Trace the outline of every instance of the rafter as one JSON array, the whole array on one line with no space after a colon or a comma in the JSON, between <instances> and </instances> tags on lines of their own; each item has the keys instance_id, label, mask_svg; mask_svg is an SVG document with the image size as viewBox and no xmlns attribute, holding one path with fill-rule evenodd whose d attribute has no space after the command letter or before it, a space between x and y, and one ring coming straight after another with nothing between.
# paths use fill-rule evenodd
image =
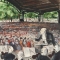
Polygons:
<instances>
[{"instance_id":1,"label":"rafter","mask_svg":"<svg viewBox=\"0 0 60 60\"><path fill-rule=\"evenodd\" d=\"M58 5L54 5L50 4L52 5L47 5L43 6L33 7L34 8L39 9L40 7L40 9L44 8L48 8L57 6Z\"/></svg>"},{"instance_id":2,"label":"rafter","mask_svg":"<svg viewBox=\"0 0 60 60\"><path fill-rule=\"evenodd\" d=\"M58 0L49 0L50 2L54 4L58 4L59 3Z\"/></svg>"},{"instance_id":3,"label":"rafter","mask_svg":"<svg viewBox=\"0 0 60 60\"><path fill-rule=\"evenodd\" d=\"M52 9L56 9L54 8L58 9L58 6L52 6L54 7L45 8L39 9L41 10L45 10L48 9L46 10Z\"/></svg>"},{"instance_id":4,"label":"rafter","mask_svg":"<svg viewBox=\"0 0 60 60\"><path fill-rule=\"evenodd\" d=\"M34 0L30 0L28 1L21 1L25 4L26 3L28 3L34 2Z\"/></svg>"},{"instance_id":5,"label":"rafter","mask_svg":"<svg viewBox=\"0 0 60 60\"><path fill-rule=\"evenodd\" d=\"M43 5L35 5L37 6L34 5L29 7L32 9L32 8L37 9L44 8L48 7L57 6L57 4L53 5L55 4L48 4L50 5L45 4ZM27 8L30 6L25 6L23 6Z\"/></svg>"},{"instance_id":6,"label":"rafter","mask_svg":"<svg viewBox=\"0 0 60 60\"><path fill-rule=\"evenodd\" d=\"M19 10L30 11L39 11L37 10L47 11L54 10L55 8L55 10L59 9L60 11L60 1L59 3L60 0L6 0L8 1L18 8Z\"/></svg>"}]
</instances>

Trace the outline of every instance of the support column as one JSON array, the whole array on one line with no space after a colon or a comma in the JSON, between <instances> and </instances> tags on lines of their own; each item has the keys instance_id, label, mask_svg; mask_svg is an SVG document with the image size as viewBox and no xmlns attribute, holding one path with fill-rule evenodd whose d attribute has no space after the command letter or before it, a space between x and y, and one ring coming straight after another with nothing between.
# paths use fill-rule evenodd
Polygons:
<instances>
[{"instance_id":1,"label":"support column","mask_svg":"<svg viewBox=\"0 0 60 60\"><path fill-rule=\"evenodd\" d=\"M22 13L22 18L24 22L24 10Z\"/></svg>"},{"instance_id":2,"label":"support column","mask_svg":"<svg viewBox=\"0 0 60 60\"><path fill-rule=\"evenodd\" d=\"M20 22L24 22L24 11L22 11L20 15Z\"/></svg>"},{"instance_id":3,"label":"support column","mask_svg":"<svg viewBox=\"0 0 60 60\"><path fill-rule=\"evenodd\" d=\"M60 9L58 12L58 23L60 23Z\"/></svg>"},{"instance_id":4,"label":"support column","mask_svg":"<svg viewBox=\"0 0 60 60\"><path fill-rule=\"evenodd\" d=\"M18 15L19 23L20 21L20 12Z\"/></svg>"},{"instance_id":5,"label":"support column","mask_svg":"<svg viewBox=\"0 0 60 60\"><path fill-rule=\"evenodd\" d=\"M58 17L58 22L60 25L60 0L59 1L59 6Z\"/></svg>"},{"instance_id":6,"label":"support column","mask_svg":"<svg viewBox=\"0 0 60 60\"><path fill-rule=\"evenodd\" d=\"M43 22L43 13L41 16L41 22Z\"/></svg>"},{"instance_id":7,"label":"support column","mask_svg":"<svg viewBox=\"0 0 60 60\"><path fill-rule=\"evenodd\" d=\"M39 23L41 21L40 17L41 18L40 12L38 15L38 19Z\"/></svg>"},{"instance_id":8,"label":"support column","mask_svg":"<svg viewBox=\"0 0 60 60\"><path fill-rule=\"evenodd\" d=\"M43 13L41 13L43 12L39 13L38 18L39 23L40 22L43 22Z\"/></svg>"}]
</instances>

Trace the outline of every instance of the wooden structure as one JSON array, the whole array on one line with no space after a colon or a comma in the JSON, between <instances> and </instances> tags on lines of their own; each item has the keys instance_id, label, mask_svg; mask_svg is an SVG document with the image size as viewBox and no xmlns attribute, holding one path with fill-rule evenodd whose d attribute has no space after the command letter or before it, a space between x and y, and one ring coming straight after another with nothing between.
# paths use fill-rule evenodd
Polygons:
<instances>
[{"instance_id":1,"label":"wooden structure","mask_svg":"<svg viewBox=\"0 0 60 60\"><path fill-rule=\"evenodd\" d=\"M60 8L60 4L59 0L6 0L8 1L18 8L20 10L26 11L30 11L43 12L52 11L59 10Z\"/></svg>"},{"instance_id":2,"label":"wooden structure","mask_svg":"<svg viewBox=\"0 0 60 60\"><path fill-rule=\"evenodd\" d=\"M54 11L58 11L59 18L58 21L60 24L60 0L0 0L0 1L7 2L8 4L8 2L12 4L21 11L22 11L22 16L24 20L24 12L39 12L39 15L41 15L46 12ZM39 18L39 20L40 20L40 19Z\"/></svg>"},{"instance_id":3,"label":"wooden structure","mask_svg":"<svg viewBox=\"0 0 60 60\"><path fill-rule=\"evenodd\" d=\"M21 13L26 12L39 12L40 16L41 15L46 12L53 11L59 11L58 14L59 12L58 16L59 14L59 18L58 22L60 23L60 0L6 0L9 2L19 9L21 11L22 9L23 12ZM23 13L22 15L24 15ZM24 20L24 17L23 18Z\"/></svg>"}]
</instances>

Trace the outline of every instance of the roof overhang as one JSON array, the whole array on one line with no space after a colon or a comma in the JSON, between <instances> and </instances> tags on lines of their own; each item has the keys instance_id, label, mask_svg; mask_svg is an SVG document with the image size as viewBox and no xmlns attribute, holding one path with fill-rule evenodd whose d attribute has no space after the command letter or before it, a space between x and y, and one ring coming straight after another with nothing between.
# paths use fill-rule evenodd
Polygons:
<instances>
[{"instance_id":1,"label":"roof overhang","mask_svg":"<svg viewBox=\"0 0 60 60\"><path fill-rule=\"evenodd\" d=\"M59 3L60 0L6 0L15 6L20 10L23 10L29 12L35 12L33 11L39 12L43 12L54 11L59 10L60 1Z\"/></svg>"}]
</instances>

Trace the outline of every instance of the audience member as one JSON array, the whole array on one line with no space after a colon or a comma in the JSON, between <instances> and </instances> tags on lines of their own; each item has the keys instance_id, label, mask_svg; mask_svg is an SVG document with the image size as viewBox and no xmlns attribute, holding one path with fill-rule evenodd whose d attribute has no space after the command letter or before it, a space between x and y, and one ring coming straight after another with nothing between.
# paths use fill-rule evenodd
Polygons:
<instances>
[{"instance_id":1,"label":"audience member","mask_svg":"<svg viewBox=\"0 0 60 60\"><path fill-rule=\"evenodd\" d=\"M31 47L31 42L28 38L27 43L27 47Z\"/></svg>"},{"instance_id":2,"label":"audience member","mask_svg":"<svg viewBox=\"0 0 60 60\"><path fill-rule=\"evenodd\" d=\"M23 40L23 43L24 47L27 47L26 42L26 36Z\"/></svg>"},{"instance_id":3,"label":"audience member","mask_svg":"<svg viewBox=\"0 0 60 60\"><path fill-rule=\"evenodd\" d=\"M1 53L1 58L5 60L13 60L15 57L16 56L11 53L5 52L6 53L2 52ZM2 58L2 56L3 56L3 57Z\"/></svg>"}]
</instances>

